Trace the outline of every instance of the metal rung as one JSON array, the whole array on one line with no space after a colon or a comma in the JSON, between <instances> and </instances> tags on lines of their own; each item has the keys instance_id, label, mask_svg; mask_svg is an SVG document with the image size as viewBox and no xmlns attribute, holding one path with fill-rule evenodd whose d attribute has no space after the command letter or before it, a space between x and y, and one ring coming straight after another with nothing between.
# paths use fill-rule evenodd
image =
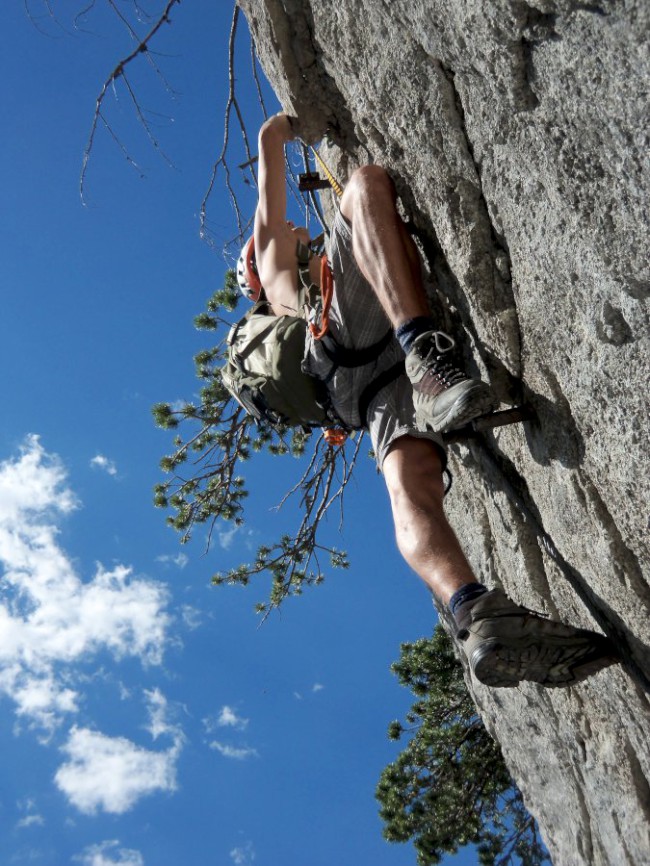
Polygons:
<instances>
[{"instance_id":1,"label":"metal rung","mask_svg":"<svg viewBox=\"0 0 650 866\"><path fill-rule=\"evenodd\" d=\"M478 417L468 424L458 429L443 433L443 440L447 443L460 442L474 437L483 432L497 427L520 423L531 420L535 417L532 407L524 405Z\"/></svg>"},{"instance_id":2,"label":"metal rung","mask_svg":"<svg viewBox=\"0 0 650 866\"><path fill-rule=\"evenodd\" d=\"M322 178L318 172L307 172L299 175L298 182L298 187L301 192L310 191L329 188L331 185L329 180Z\"/></svg>"}]
</instances>

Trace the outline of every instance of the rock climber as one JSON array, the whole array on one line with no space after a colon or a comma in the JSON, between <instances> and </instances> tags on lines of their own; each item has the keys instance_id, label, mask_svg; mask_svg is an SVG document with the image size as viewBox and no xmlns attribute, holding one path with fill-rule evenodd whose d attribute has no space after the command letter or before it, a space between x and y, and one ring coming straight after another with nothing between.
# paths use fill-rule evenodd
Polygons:
<instances>
[{"instance_id":1,"label":"rock climber","mask_svg":"<svg viewBox=\"0 0 650 866\"><path fill-rule=\"evenodd\" d=\"M605 636L547 619L512 602L501 589L490 589L478 582L443 511L445 451L441 434L495 409L498 403L488 384L468 376L450 358L454 340L436 328L425 293L417 250L398 213L395 188L385 169L371 164L355 171L347 184L331 229L328 253L335 284L328 325L337 343L355 351L373 345L392 327L390 340L376 360L356 367L335 366L321 342L308 333L305 370L326 382L329 396L340 418L353 427L366 427L389 493L398 547L407 564L419 575L441 604L448 606L455 624L457 640L476 679L487 685L506 688L527 680L551 687L573 685L617 660ZM298 120L282 113L266 120L259 133L259 194L254 227L255 262L261 285L275 316L304 314L298 307L297 243L309 244L309 230L288 223L284 146L298 135ZM372 399L363 418L359 417L359 395L369 380L375 380L405 357L405 373L389 381ZM317 286L320 280L320 261L315 257L309 261L309 280ZM248 295L244 268L237 268L242 289Z\"/></svg>"}]
</instances>

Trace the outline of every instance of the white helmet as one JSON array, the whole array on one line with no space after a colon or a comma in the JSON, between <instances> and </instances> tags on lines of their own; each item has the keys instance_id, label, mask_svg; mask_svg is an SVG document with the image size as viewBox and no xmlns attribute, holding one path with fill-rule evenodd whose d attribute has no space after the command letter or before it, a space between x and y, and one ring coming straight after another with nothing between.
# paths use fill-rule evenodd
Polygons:
<instances>
[{"instance_id":1,"label":"white helmet","mask_svg":"<svg viewBox=\"0 0 650 866\"><path fill-rule=\"evenodd\" d=\"M236 270L238 283L244 297L254 302L258 301L262 292L262 287L256 264L254 240L254 236L251 236L243 247L237 263L237 268Z\"/></svg>"}]
</instances>

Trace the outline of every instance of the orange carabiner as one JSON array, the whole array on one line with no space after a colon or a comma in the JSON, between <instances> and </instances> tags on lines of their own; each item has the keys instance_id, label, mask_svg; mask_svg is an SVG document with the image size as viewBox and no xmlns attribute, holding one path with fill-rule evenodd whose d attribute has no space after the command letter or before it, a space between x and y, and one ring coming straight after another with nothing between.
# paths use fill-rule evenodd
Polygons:
<instances>
[{"instance_id":1,"label":"orange carabiner","mask_svg":"<svg viewBox=\"0 0 650 866\"><path fill-rule=\"evenodd\" d=\"M324 438L329 447L333 448L342 446L346 442L348 434L344 429L336 427L326 428L323 431Z\"/></svg>"},{"instance_id":2,"label":"orange carabiner","mask_svg":"<svg viewBox=\"0 0 650 866\"><path fill-rule=\"evenodd\" d=\"M333 297L334 285L332 273L326 255L322 255L320 263L321 273L321 288L322 308L320 328L311 322L309 328L311 333L315 340L320 340L327 332L329 328L329 313Z\"/></svg>"}]
</instances>

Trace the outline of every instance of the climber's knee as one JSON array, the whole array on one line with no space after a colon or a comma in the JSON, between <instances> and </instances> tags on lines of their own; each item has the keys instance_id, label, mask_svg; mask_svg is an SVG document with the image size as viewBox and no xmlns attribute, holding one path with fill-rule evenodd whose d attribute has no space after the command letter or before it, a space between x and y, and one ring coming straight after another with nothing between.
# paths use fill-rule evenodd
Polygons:
<instances>
[{"instance_id":1,"label":"climber's knee","mask_svg":"<svg viewBox=\"0 0 650 866\"><path fill-rule=\"evenodd\" d=\"M383 463L383 471L389 492L398 548L408 564L420 575L429 574L434 550L438 548L448 532L448 525L444 517L442 502L444 493L442 475L443 461L435 443L429 440L406 436L395 441ZM424 563L429 564L423 573Z\"/></svg>"},{"instance_id":2,"label":"climber's knee","mask_svg":"<svg viewBox=\"0 0 650 866\"><path fill-rule=\"evenodd\" d=\"M383 200L390 204L394 202L396 197L394 184L388 173L383 167L376 165L368 165L357 169L352 175L346 186L341 202L341 212L351 222L364 210L374 206Z\"/></svg>"},{"instance_id":3,"label":"climber's knee","mask_svg":"<svg viewBox=\"0 0 650 866\"><path fill-rule=\"evenodd\" d=\"M443 470L444 466L443 457L438 446L431 440L406 435L394 441L383 463L383 472L393 507L398 508L404 505L424 511L441 508L444 492Z\"/></svg>"}]
</instances>

